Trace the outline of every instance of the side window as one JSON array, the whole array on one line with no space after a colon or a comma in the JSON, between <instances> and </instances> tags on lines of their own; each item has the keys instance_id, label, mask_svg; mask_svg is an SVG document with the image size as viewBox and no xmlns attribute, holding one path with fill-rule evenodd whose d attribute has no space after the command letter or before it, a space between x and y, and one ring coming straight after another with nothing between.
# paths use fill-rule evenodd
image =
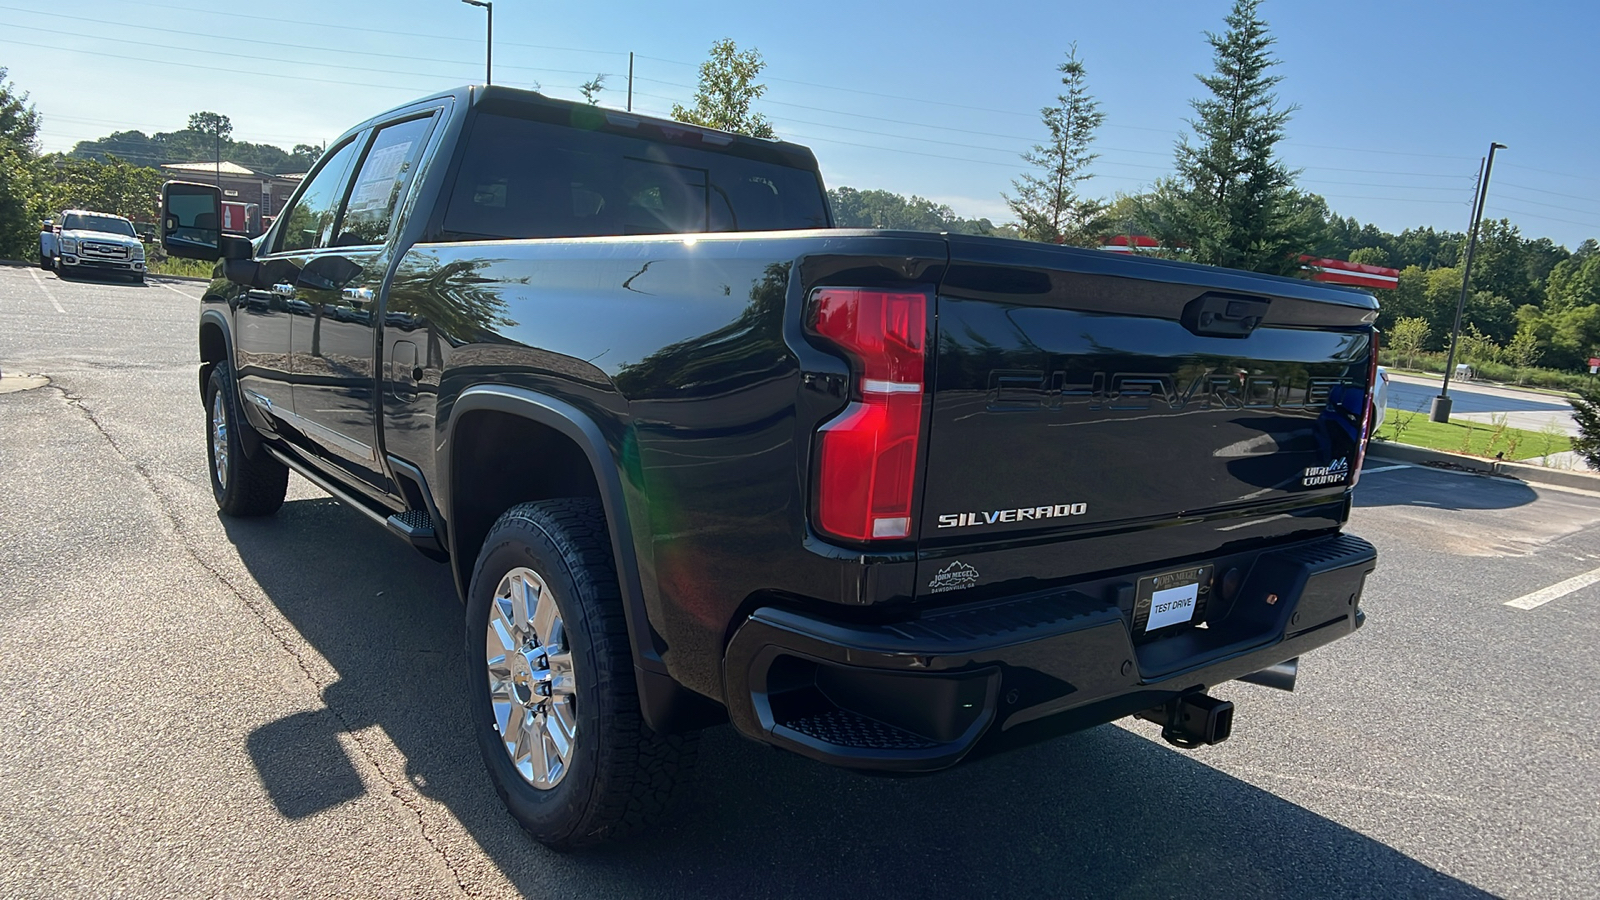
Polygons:
<instances>
[{"instance_id":1,"label":"side window","mask_svg":"<svg viewBox=\"0 0 1600 900\"><path fill-rule=\"evenodd\" d=\"M390 125L379 130L358 171L334 246L380 245L388 240L396 209L410 181L433 120L430 116Z\"/></svg>"},{"instance_id":2,"label":"side window","mask_svg":"<svg viewBox=\"0 0 1600 900\"><path fill-rule=\"evenodd\" d=\"M321 248L326 245L343 193L345 178L355 153L356 141L350 141L330 155L314 176L292 208L279 215L284 220L276 249L279 253Z\"/></svg>"}]
</instances>

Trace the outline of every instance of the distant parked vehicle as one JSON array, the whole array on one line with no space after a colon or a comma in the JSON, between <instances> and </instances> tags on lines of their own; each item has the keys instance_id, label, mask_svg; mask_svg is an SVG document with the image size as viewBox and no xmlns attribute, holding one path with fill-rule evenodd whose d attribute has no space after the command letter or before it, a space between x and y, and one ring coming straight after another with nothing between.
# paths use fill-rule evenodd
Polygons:
<instances>
[{"instance_id":1,"label":"distant parked vehicle","mask_svg":"<svg viewBox=\"0 0 1600 900\"><path fill-rule=\"evenodd\" d=\"M58 253L59 235L59 227L56 219L44 219L41 224L39 263L41 269L51 269Z\"/></svg>"},{"instance_id":2,"label":"distant parked vehicle","mask_svg":"<svg viewBox=\"0 0 1600 900\"><path fill-rule=\"evenodd\" d=\"M61 214L52 266L60 277L73 273L95 271L129 275L142 284L146 270L145 250L130 221L114 214L81 210L67 210ZM41 254L43 258L45 240L41 233Z\"/></svg>"}]
</instances>

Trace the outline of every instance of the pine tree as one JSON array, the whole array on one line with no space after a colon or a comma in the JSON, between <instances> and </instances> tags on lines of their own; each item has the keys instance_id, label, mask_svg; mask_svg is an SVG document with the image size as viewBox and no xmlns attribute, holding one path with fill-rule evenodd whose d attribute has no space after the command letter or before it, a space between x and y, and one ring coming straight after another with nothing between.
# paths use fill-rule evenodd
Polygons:
<instances>
[{"instance_id":1,"label":"pine tree","mask_svg":"<svg viewBox=\"0 0 1600 900\"><path fill-rule=\"evenodd\" d=\"M1214 52L1215 73L1196 76L1209 94L1191 102L1196 117L1188 120L1198 143L1184 136L1176 146L1176 177L1159 182L1143 217L1147 228L1166 246L1187 248L1185 257L1197 262L1287 275L1299 269L1297 257L1310 241L1316 224L1294 186L1298 170L1290 170L1274 153L1295 106L1280 107L1274 88L1283 78L1270 72L1279 62L1269 51L1274 42L1258 12L1259 0L1235 0L1224 34L1206 33Z\"/></svg>"},{"instance_id":2,"label":"pine tree","mask_svg":"<svg viewBox=\"0 0 1600 900\"><path fill-rule=\"evenodd\" d=\"M766 65L759 52L754 49L740 53L733 39L725 38L713 43L708 60L700 66L699 83L693 108L686 108L680 104L674 104L671 114L678 121L761 138L776 138L771 124L762 114L751 112L750 106L766 92L766 85L754 82Z\"/></svg>"},{"instance_id":3,"label":"pine tree","mask_svg":"<svg viewBox=\"0 0 1600 900\"><path fill-rule=\"evenodd\" d=\"M1573 409L1573 419L1579 430L1579 435L1572 438L1571 447L1594 468L1600 469L1600 390L1592 387L1580 391L1578 397L1568 400Z\"/></svg>"},{"instance_id":4,"label":"pine tree","mask_svg":"<svg viewBox=\"0 0 1600 900\"><path fill-rule=\"evenodd\" d=\"M1044 242L1081 244L1094 237L1090 228L1106 207L1101 201L1082 197L1076 187L1093 176L1086 169L1098 155L1089 151L1095 132L1105 117L1086 87L1086 70L1073 43L1067 52L1067 60L1058 67L1065 92L1057 96L1057 104L1041 108L1041 119L1049 135L1049 142L1035 146L1021 157L1037 170L1012 181L1017 195L1004 197L1017 218L1022 238Z\"/></svg>"}]
</instances>

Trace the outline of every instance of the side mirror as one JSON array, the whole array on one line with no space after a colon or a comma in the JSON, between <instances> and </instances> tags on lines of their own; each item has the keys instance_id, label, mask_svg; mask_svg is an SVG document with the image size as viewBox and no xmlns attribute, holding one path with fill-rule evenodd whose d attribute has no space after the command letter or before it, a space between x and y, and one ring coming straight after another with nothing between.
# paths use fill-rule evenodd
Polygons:
<instances>
[{"instance_id":1,"label":"side mirror","mask_svg":"<svg viewBox=\"0 0 1600 900\"><path fill-rule=\"evenodd\" d=\"M41 226L43 231L48 231L53 229L53 219L47 218L42 221Z\"/></svg>"},{"instance_id":2,"label":"side mirror","mask_svg":"<svg viewBox=\"0 0 1600 900\"><path fill-rule=\"evenodd\" d=\"M161 229L162 245L171 256L209 261L221 259L221 190L215 186L169 181L162 186Z\"/></svg>"}]
</instances>

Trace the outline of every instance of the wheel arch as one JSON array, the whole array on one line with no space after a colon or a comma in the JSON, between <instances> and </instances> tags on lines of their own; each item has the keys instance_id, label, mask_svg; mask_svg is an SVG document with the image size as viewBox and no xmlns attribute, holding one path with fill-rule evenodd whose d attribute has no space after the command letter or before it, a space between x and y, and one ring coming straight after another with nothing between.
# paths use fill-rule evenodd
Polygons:
<instances>
[{"instance_id":1,"label":"wheel arch","mask_svg":"<svg viewBox=\"0 0 1600 900\"><path fill-rule=\"evenodd\" d=\"M228 324L220 312L213 310L207 310L201 314L198 336L199 351L201 362L199 373L199 387L203 398L210 373L216 363L232 359L231 337L228 332Z\"/></svg>"},{"instance_id":2,"label":"wheel arch","mask_svg":"<svg viewBox=\"0 0 1600 900\"><path fill-rule=\"evenodd\" d=\"M600 500L615 561L643 715L652 729L667 732L693 727L716 718L700 707L705 701L672 680L660 656L644 600L642 580L619 465L601 429L591 416L566 401L523 388L482 384L464 390L452 403L447 435L440 445L438 477L448 489L443 501L448 549L459 595L465 601L479 550L493 523L505 510L523 502L587 495ZM529 467L529 456L540 459L537 468Z\"/></svg>"}]
</instances>

